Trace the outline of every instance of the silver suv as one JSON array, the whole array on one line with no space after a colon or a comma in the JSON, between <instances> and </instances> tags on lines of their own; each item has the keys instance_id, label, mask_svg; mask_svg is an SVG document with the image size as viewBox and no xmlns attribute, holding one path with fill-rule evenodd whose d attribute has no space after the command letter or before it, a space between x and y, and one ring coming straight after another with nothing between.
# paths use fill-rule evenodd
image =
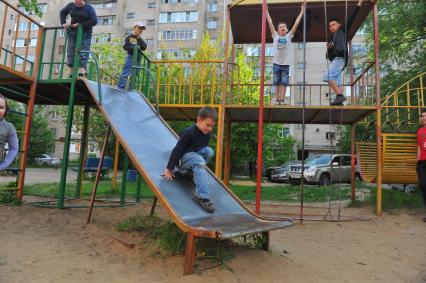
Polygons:
<instances>
[{"instance_id":1,"label":"silver suv","mask_svg":"<svg viewBox=\"0 0 426 283\"><path fill-rule=\"evenodd\" d=\"M305 169L303 174L304 180L308 183L317 184L321 186L326 186L332 183L343 182L351 182L351 155L347 154L325 154L323 155L317 155L311 156L305 160ZM301 163L292 165L290 169L290 176L289 181L293 184L299 184L301 179L302 167ZM357 167L355 167L356 177L359 177L359 171Z\"/></svg>"}]
</instances>

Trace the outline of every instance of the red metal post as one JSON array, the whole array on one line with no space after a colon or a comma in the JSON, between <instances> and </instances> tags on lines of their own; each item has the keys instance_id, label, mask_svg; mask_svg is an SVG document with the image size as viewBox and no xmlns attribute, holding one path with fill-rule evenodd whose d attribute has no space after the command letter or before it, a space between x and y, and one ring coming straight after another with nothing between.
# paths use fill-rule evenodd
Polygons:
<instances>
[{"instance_id":1,"label":"red metal post","mask_svg":"<svg viewBox=\"0 0 426 283\"><path fill-rule=\"evenodd\" d=\"M260 202L261 192L262 170L262 161L263 149L263 134L264 98L264 86L265 60L265 55L266 33L266 13L267 9L266 0L262 0L262 21L261 44L261 54L260 77L260 89L259 110L258 133L258 145L257 168L257 173L256 196L256 213L260 215Z\"/></svg>"},{"instance_id":2,"label":"red metal post","mask_svg":"<svg viewBox=\"0 0 426 283\"><path fill-rule=\"evenodd\" d=\"M378 18L378 9L377 2L374 6L373 14L374 36L374 46L375 68L375 76L376 108L376 128L377 162L377 179L376 177L377 192L376 215L381 217L382 213L382 160L381 137L381 107L380 84L380 73L379 50L379 38L378 31L379 33Z\"/></svg>"}]
</instances>

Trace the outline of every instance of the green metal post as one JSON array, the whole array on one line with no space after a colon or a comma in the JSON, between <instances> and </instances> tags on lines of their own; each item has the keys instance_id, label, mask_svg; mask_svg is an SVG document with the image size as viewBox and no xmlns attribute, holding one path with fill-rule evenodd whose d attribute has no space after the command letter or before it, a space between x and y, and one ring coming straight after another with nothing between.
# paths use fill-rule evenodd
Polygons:
<instances>
[{"instance_id":1,"label":"green metal post","mask_svg":"<svg viewBox=\"0 0 426 283\"><path fill-rule=\"evenodd\" d=\"M123 171L121 188L120 199L120 205L123 206L125 205L126 192L127 182L127 174L128 170L129 160L127 153L124 153L124 158Z\"/></svg>"},{"instance_id":2,"label":"green metal post","mask_svg":"<svg viewBox=\"0 0 426 283\"><path fill-rule=\"evenodd\" d=\"M83 122L82 135L80 143L80 148L79 163L76 188L75 194L75 198L79 198L81 197L80 192L82 187L82 183L84 175L84 164L86 157L87 138L89 118L90 113L90 109L89 105L85 105L84 108Z\"/></svg>"},{"instance_id":3,"label":"green metal post","mask_svg":"<svg viewBox=\"0 0 426 283\"><path fill-rule=\"evenodd\" d=\"M49 71L48 79L50 79L52 78L53 66L55 51L57 35L57 29L54 30L53 42L53 46L52 46L50 62Z\"/></svg>"},{"instance_id":4,"label":"green metal post","mask_svg":"<svg viewBox=\"0 0 426 283\"><path fill-rule=\"evenodd\" d=\"M148 74L143 76L145 76L144 80L145 78L145 93L144 93L146 97L149 97L149 77L150 77L148 73L149 72L145 70L144 74L146 73ZM150 70L151 66L151 64L148 60L147 67L146 67L150 72L151 68ZM146 60L145 58L145 62L147 62Z\"/></svg>"},{"instance_id":5,"label":"green metal post","mask_svg":"<svg viewBox=\"0 0 426 283\"><path fill-rule=\"evenodd\" d=\"M59 78L60 79L64 78L63 77L64 65L65 59L65 55L67 47L68 39L68 32L66 32L65 35L65 40L63 50L61 61L60 71Z\"/></svg>"},{"instance_id":6,"label":"green metal post","mask_svg":"<svg viewBox=\"0 0 426 283\"><path fill-rule=\"evenodd\" d=\"M135 90L136 86L136 70L132 67L137 66L137 59L139 50L137 45L134 45L133 48L132 61L132 65L131 76L130 85L129 89L131 90Z\"/></svg>"},{"instance_id":7,"label":"green metal post","mask_svg":"<svg viewBox=\"0 0 426 283\"><path fill-rule=\"evenodd\" d=\"M68 107L67 122L64 145L64 149L62 161L61 177L60 181L58 197L58 208L64 208L64 202L66 183L68 164L69 150L70 146L72 125L73 116L75 100L75 90L78 73L78 68L80 61L80 57L79 52L81 48L82 38L82 26L79 26L78 29L76 41L76 46L74 54L73 67L73 74L71 82L70 94Z\"/></svg>"},{"instance_id":8,"label":"green metal post","mask_svg":"<svg viewBox=\"0 0 426 283\"><path fill-rule=\"evenodd\" d=\"M141 191L142 181L142 177L139 173L137 176L137 183L136 198L136 202L140 202Z\"/></svg>"},{"instance_id":9,"label":"green metal post","mask_svg":"<svg viewBox=\"0 0 426 283\"><path fill-rule=\"evenodd\" d=\"M44 53L45 45L47 34L46 35L47 31L48 30L44 29L44 33L43 37L41 50L40 55L40 59L39 57L40 62L39 67L38 80L42 79L43 75L43 66L44 68L43 57Z\"/></svg>"}]
</instances>

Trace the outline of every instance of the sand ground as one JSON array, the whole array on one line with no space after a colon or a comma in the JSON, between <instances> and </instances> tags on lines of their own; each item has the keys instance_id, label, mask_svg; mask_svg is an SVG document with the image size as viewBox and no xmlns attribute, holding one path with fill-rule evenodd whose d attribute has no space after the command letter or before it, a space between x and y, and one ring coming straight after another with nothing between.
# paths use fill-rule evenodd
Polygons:
<instances>
[{"instance_id":1,"label":"sand ground","mask_svg":"<svg viewBox=\"0 0 426 283\"><path fill-rule=\"evenodd\" d=\"M0 207L0 283L19 282L297 282L426 282L426 226L421 220L421 215L411 215L402 213L398 215L387 215L367 221L345 222L305 222L285 230L273 231L271 235L271 251L251 250L234 247L230 252L235 256L223 266L201 271L189 276L182 276L183 266L183 255L156 258L149 252L150 248L138 233L120 233L115 230L115 224L121 220L140 211L149 211L150 203L143 203L139 205L123 208L97 208L94 212L93 224L84 226L87 211L83 209L63 209L38 208L28 205L17 207ZM373 216L370 208L346 208L344 213L350 215L364 215ZM107 235L113 235L135 243L135 248L129 248ZM160 206L156 211L161 217L168 218ZM279 212L281 206L272 206L269 210ZM198 263L202 267L207 264L202 261Z\"/></svg>"}]
</instances>

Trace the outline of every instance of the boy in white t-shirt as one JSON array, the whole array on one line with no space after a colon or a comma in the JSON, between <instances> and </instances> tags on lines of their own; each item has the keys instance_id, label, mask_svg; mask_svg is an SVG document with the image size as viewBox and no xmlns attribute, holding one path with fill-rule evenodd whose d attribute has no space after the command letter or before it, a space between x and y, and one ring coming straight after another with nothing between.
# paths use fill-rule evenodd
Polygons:
<instances>
[{"instance_id":1,"label":"boy in white t-shirt","mask_svg":"<svg viewBox=\"0 0 426 283\"><path fill-rule=\"evenodd\" d=\"M293 38L296 31L303 16L306 5L306 0L305 0L302 5L300 14L298 16L292 28L289 32L286 23L282 22L279 22L277 27L279 31L276 31L268 10L267 19L273 40L273 48L274 52L273 63L273 83L275 92L275 96L276 104L284 103L285 96L286 92L286 88L289 83L289 72L290 66L292 59L292 52L291 39Z\"/></svg>"}]
</instances>

